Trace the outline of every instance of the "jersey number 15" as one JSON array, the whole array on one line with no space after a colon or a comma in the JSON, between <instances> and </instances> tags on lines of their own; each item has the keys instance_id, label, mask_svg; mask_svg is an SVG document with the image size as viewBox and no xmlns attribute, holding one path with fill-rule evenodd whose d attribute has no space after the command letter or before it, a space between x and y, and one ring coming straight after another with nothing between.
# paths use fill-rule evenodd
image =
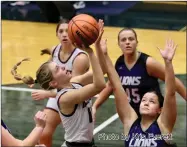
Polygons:
<instances>
[{"instance_id":1,"label":"jersey number 15","mask_svg":"<svg viewBox=\"0 0 187 147\"><path fill-rule=\"evenodd\" d=\"M133 89L126 88L126 92L128 97L129 102L133 101L135 103L139 103L140 101L140 96L138 92L138 88L131 88Z\"/></svg>"}]
</instances>

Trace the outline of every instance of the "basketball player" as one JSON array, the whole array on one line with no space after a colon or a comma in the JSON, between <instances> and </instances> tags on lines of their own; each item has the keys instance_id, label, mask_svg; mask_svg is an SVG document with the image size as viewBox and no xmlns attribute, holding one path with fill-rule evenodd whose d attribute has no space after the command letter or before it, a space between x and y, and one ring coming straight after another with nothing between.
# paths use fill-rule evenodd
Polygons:
<instances>
[{"instance_id":1,"label":"basketball player","mask_svg":"<svg viewBox=\"0 0 187 147\"><path fill-rule=\"evenodd\" d=\"M91 98L103 90L105 86L105 82L102 71L100 65L91 48L84 48L87 52L89 56L91 62L92 68L93 73L90 71L80 76L72 77L71 73L65 67L60 67L57 63L50 61L45 63L41 65L36 74L36 79L42 88L46 90L58 89L57 96L56 96L58 107L59 114L64 128L65 128L65 138L67 147L92 147L93 143L92 141L93 135L94 124L92 120L91 109ZM28 79L26 84L34 84L30 76L30 79Z\"/></svg>"},{"instance_id":2,"label":"basketball player","mask_svg":"<svg viewBox=\"0 0 187 147\"><path fill-rule=\"evenodd\" d=\"M141 99L146 92L154 88L157 92L161 92L160 91L158 80L159 79L163 81L165 80L165 73L164 66L158 62L153 58L146 54L138 51L137 50L138 41L136 32L132 29L123 29L119 32L118 37L118 44L121 49L123 53L123 55L122 55L117 59L115 67L118 74L120 78L122 85L128 96L129 101L131 105L137 113L139 116L139 108L141 100ZM110 82L108 82L105 89L101 92L93 105L92 109L93 113L93 118L95 119L96 110L109 96L112 92L112 88L110 84ZM175 78L176 84L176 90L186 101L186 89L182 83L178 78ZM98 42L97 46L99 47L100 45ZM102 47L106 47L104 44Z\"/></svg>"},{"instance_id":3,"label":"basketball player","mask_svg":"<svg viewBox=\"0 0 187 147\"><path fill-rule=\"evenodd\" d=\"M91 48L84 49L87 51L90 58L92 64L93 74L91 72L87 72L81 76L72 77L72 75L70 71L65 68L67 67L62 67L54 62L46 62L39 68L37 72L37 76L36 80L34 81L32 77L27 76L27 77L20 78L24 83L29 84L34 84L35 81L36 81L40 84L43 89L50 90L56 88L58 89L58 94L56 98L58 99L58 110L61 117L62 122L66 132L65 137L67 146L77 146L75 147L82 146L91 146L93 145L92 141L93 137L93 123L91 113L91 101L88 99L95 95L103 89L105 85L104 78L97 78L101 74L103 74L93 52ZM103 33L103 25L101 20L99 21L100 31L99 29L100 34L96 42L100 42L101 37ZM75 84L80 82L84 85L88 85L83 87L82 88L81 84ZM21 64L23 60L17 64L15 70L17 69L17 66ZM99 52L96 47L96 52L98 56ZM65 113L69 113L72 112L72 115L68 115ZM15 76L18 75L15 71ZM63 100L65 100L65 104L64 102ZM63 105L63 107L60 106ZM75 115L74 113L75 110ZM62 102L61 101L62 98Z\"/></svg>"},{"instance_id":4,"label":"basketball player","mask_svg":"<svg viewBox=\"0 0 187 147\"><path fill-rule=\"evenodd\" d=\"M176 47L177 47L172 40L167 40L166 45L164 50L159 49L162 56L164 60L165 66L165 85L166 91L165 98L163 98L162 94L157 91L152 91L146 92L141 100L139 112L140 110L140 118L128 101L127 95L122 86L119 78L115 69L112 64L111 60L107 54L106 47L103 51L105 54L105 62L107 70L107 74L111 83L112 88L114 93L117 111L122 122L124 127L124 133L125 147L130 147L134 146L143 147L164 147L168 146L171 142L172 138L172 132L176 119L177 112L176 107L176 99L175 95L176 85L175 79L172 62L173 56L174 56Z\"/></svg>"},{"instance_id":5,"label":"basketball player","mask_svg":"<svg viewBox=\"0 0 187 147\"><path fill-rule=\"evenodd\" d=\"M2 136L1 140L2 142L1 146L3 146L8 147L8 146L12 147L19 146L19 147L34 146L35 144L35 147L45 147L45 145L36 145L39 140L40 137L44 129L46 122L46 114L44 112L38 111L35 116L34 121L35 119L36 126L29 135L26 139L22 140L17 139L12 136L9 129L8 128L3 121L2 119L1 122L1 138Z\"/></svg>"},{"instance_id":6,"label":"basketball player","mask_svg":"<svg viewBox=\"0 0 187 147\"><path fill-rule=\"evenodd\" d=\"M52 56L51 60L56 63L61 67L65 67L72 75L72 77L80 75L85 73L89 68L89 59L86 53L83 51L75 47L70 41L68 37L67 28L68 30L68 21L64 19L62 20L61 20L57 26L56 30L56 34L60 42L60 44L54 47L53 48L51 52L48 53L53 55ZM58 113L58 108L56 98L55 100L56 92L54 91L50 91L38 90L31 93L34 100L40 100L45 98L49 98L46 107L44 111L47 115L47 121L46 126L43 132L42 136L40 140L40 143L44 144L48 147L52 147L52 137L56 128L60 123L61 122L60 117ZM44 51L43 50L42 54L46 52Z\"/></svg>"}]
</instances>

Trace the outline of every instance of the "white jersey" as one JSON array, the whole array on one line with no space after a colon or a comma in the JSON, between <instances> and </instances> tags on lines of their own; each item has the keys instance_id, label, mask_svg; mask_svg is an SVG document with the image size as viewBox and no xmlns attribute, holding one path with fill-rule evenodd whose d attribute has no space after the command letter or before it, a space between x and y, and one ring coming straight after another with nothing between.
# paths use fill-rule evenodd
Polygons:
<instances>
[{"instance_id":1,"label":"white jersey","mask_svg":"<svg viewBox=\"0 0 187 147\"><path fill-rule=\"evenodd\" d=\"M82 53L86 54L87 53L82 50L78 48L75 48L71 55L69 57L66 61L61 61L60 56L61 44L60 44L58 45L57 45L53 51L52 56L52 61L58 64L59 66L64 67L68 70L71 71L72 71L73 67L73 63L75 59L78 55Z\"/></svg>"},{"instance_id":2,"label":"white jersey","mask_svg":"<svg viewBox=\"0 0 187 147\"><path fill-rule=\"evenodd\" d=\"M69 57L65 62L61 61L60 56L61 44L60 44L56 46L53 51L52 56L52 61L58 64L59 66L64 67L69 71L72 72L73 68L73 63L75 59L78 55L82 53L86 54L87 53L81 50L82 49L75 48L71 55ZM58 108L57 103L55 98L49 98L48 102L47 103L46 108L52 109L53 110L57 112L58 112Z\"/></svg>"},{"instance_id":3,"label":"white jersey","mask_svg":"<svg viewBox=\"0 0 187 147\"><path fill-rule=\"evenodd\" d=\"M59 108L59 114L61 119L62 125L65 129L65 140L69 142L79 142L83 143L87 142L91 142L93 138L93 134L94 124L92 118L91 111L92 103L91 99L80 104L76 104L75 107L74 112L73 110L72 114L66 115L62 114L62 113ZM67 92L68 91L75 89L83 88L82 87L80 84L72 83L72 86L75 88L69 89L71 88L65 89L67 88L59 90L56 97L58 106L59 107L59 100L60 96Z\"/></svg>"}]
</instances>

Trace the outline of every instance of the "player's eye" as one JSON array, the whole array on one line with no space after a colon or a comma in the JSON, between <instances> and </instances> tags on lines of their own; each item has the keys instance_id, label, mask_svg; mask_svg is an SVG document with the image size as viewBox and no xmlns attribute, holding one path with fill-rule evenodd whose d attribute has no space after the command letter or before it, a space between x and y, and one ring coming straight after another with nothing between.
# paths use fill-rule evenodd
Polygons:
<instances>
[{"instance_id":1,"label":"player's eye","mask_svg":"<svg viewBox=\"0 0 187 147\"><path fill-rule=\"evenodd\" d=\"M129 40L132 41L135 39L133 37L129 37Z\"/></svg>"},{"instance_id":2,"label":"player's eye","mask_svg":"<svg viewBox=\"0 0 187 147\"><path fill-rule=\"evenodd\" d=\"M121 40L122 42L126 41L126 38L122 38Z\"/></svg>"},{"instance_id":3,"label":"player's eye","mask_svg":"<svg viewBox=\"0 0 187 147\"><path fill-rule=\"evenodd\" d=\"M62 32L63 34L63 30L59 30L60 35Z\"/></svg>"},{"instance_id":4,"label":"player's eye","mask_svg":"<svg viewBox=\"0 0 187 147\"><path fill-rule=\"evenodd\" d=\"M156 103L152 100L149 102L154 103Z\"/></svg>"}]
</instances>

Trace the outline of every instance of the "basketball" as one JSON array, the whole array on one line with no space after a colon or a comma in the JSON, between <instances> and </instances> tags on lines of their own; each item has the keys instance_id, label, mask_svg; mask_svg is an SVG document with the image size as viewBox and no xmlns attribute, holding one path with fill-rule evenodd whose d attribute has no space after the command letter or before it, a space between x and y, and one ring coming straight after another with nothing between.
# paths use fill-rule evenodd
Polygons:
<instances>
[{"instance_id":1,"label":"basketball","mask_svg":"<svg viewBox=\"0 0 187 147\"><path fill-rule=\"evenodd\" d=\"M83 43L86 46L88 46L94 43L98 37L99 35L99 27L97 21L92 16L85 14L79 14L71 19L68 25L68 35L72 43L76 43L77 46L81 46Z\"/></svg>"}]
</instances>

